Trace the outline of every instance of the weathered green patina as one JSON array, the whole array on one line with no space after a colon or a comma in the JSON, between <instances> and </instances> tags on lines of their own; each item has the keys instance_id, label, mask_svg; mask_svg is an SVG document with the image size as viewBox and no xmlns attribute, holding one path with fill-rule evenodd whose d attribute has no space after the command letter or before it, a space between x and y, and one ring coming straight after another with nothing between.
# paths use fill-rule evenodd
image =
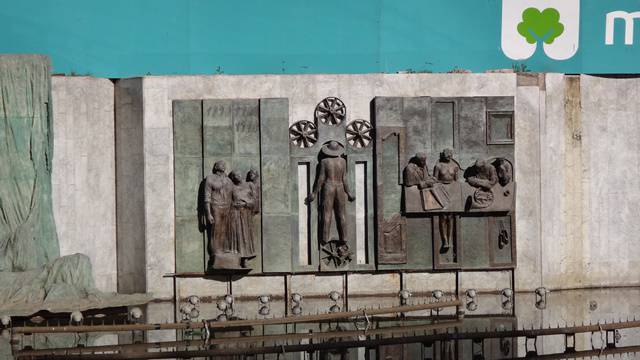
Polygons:
<instances>
[{"instance_id":1,"label":"weathered green patina","mask_svg":"<svg viewBox=\"0 0 640 360\"><path fill-rule=\"evenodd\" d=\"M51 166L53 154L53 129L50 109L50 65L47 57L31 55L27 56L0 56L0 271L22 271L37 268L60 256L52 209L51 194Z\"/></svg>"}]
</instances>

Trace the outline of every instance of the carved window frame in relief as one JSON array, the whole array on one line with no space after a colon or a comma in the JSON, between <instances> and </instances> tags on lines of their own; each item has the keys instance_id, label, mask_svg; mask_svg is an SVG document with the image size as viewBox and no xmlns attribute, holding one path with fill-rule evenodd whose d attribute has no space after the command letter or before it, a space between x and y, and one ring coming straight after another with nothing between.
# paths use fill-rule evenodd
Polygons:
<instances>
[{"instance_id":1,"label":"carved window frame in relief","mask_svg":"<svg viewBox=\"0 0 640 360\"><path fill-rule=\"evenodd\" d=\"M515 127L514 129L515 121L515 116L514 111L504 111L488 110L486 113L486 141L487 145L515 145ZM509 137L501 139L493 139L491 135L493 133L491 132L493 121L492 123L493 116L498 116L502 117L507 116L509 117L509 121L508 128L510 133Z\"/></svg>"}]
</instances>

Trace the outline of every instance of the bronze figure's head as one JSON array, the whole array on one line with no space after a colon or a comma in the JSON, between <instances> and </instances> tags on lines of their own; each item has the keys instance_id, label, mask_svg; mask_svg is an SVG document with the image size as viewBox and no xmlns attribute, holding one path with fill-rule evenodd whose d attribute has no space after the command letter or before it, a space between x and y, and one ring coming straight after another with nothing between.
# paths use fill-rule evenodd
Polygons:
<instances>
[{"instance_id":1,"label":"bronze figure's head","mask_svg":"<svg viewBox=\"0 0 640 360\"><path fill-rule=\"evenodd\" d=\"M218 174L224 174L226 171L226 163L222 160L220 160L216 162L215 161L212 172Z\"/></svg>"},{"instance_id":2,"label":"bronze figure's head","mask_svg":"<svg viewBox=\"0 0 640 360\"><path fill-rule=\"evenodd\" d=\"M338 142L334 140L333 140L323 145L321 151L325 156L332 157L338 157L344 154L344 146Z\"/></svg>"},{"instance_id":3,"label":"bronze figure's head","mask_svg":"<svg viewBox=\"0 0 640 360\"><path fill-rule=\"evenodd\" d=\"M440 154L440 160L444 162L449 162L453 157L453 150L448 148L449 149L444 149Z\"/></svg>"},{"instance_id":4,"label":"bronze figure's head","mask_svg":"<svg viewBox=\"0 0 640 360\"><path fill-rule=\"evenodd\" d=\"M257 170L256 170L253 168L251 168L248 172L246 177L246 181L249 182L255 182L258 178L259 176Z\"/></svg>"},{"instance_id":5,"label":"bronze figure's head","mask_svg":"<svg viewBox=\"0 0 640 360\"><path fill-rule=\"evenodd\" d=\"M427 161L427 157L426 153L422 152L418 152L415 156L416 165L417 165L420 167L426 167Z\"/></svg>"},{"instance_id":6,"label":"bronze figure's head","mask_svg":"<svg viewBox=\"0 0 640 360\"><path fill-rule=\"evenodd\" d=\"M242 182L242 178L239 172L235 170L234 170L229 173L229 177L232 181L233 183L237 185L241 183Z\"/></svg>"}]
</instances>

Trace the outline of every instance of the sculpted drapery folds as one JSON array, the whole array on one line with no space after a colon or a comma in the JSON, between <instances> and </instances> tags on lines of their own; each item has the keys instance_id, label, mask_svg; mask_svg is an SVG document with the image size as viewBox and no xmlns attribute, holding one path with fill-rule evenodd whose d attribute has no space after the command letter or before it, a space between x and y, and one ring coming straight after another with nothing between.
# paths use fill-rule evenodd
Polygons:
<instances>
[{"instance_id":1,"label":"sculpted drapery folds","mask_svg":"<svg viewBox=\"0 0 640 360\"><path fill-rule=\"evenodd\" d=\"M256 196L253 186L243 180L239 172L233 171L228 175L234 185L232 191L232 200L229 219L228 234L224 246L225 251L239 253L242 258L250 258L256 256L254 242L252 217L254 213L256 204Z\"/></svg>"},{"instance_id":2,"label":"sculpted drapery folds","mask_svg":"<svg viewBox=\"0 0 640 360\"><path fill-rule=\"evenodd\" d=\"M225 240L228 230L228 219L232 196L232 181L225 175L226 165L224 161L217 161L214 165L212 173L206 177L204 196L205 210L208 224L210 225L209 234L209 252L213 255L223 252L224 248Z\"/></svg>"}]
</instances>

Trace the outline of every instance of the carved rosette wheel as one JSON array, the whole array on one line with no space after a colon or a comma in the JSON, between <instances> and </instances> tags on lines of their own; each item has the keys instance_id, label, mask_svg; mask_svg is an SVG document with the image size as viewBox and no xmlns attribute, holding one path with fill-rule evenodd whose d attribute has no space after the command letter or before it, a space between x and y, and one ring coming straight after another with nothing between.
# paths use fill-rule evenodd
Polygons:
<instances>
[{"instance_id":1,"label":"carved rosette wheel","mask_svg":"<svg viewBox=\"0 0 640 360\"><path fill-rule=\"evenodd\" d=\"M301 148L308 148L313 146L317 141L318 135L318 131L316 126L313 122L306 120L302 120L293 124L289 129L290 140L292 144Z\"/></svg>"},{"instance_id":2,"label":"carved rosette wheel","mask_svg":"<svg viewBox=\"0 0 640 360\"><path fill-rule=\"evenodd\" d=\"M338 125L345 119L346 115L346 107L343 102L339 98L333 97L327 97L320 102L316 107L315 112L315 118L324 124L331 125Z\"/></svg>"},{"instance_id":3,"label":"carved rosette wheel","mask_svg":"<svg viewBox=\"0 0 640 360\"><path fill-rule=\"evenodd\" d=\"M370 143L372 139L372 132L373 130L371 125L368 121L364 120L354 120L347 125L346 130L347 142L353 147L358 148L362 148L367 147Z\"/></svg>"},{"instance_id":4,"label":"carved rosette wheel","mask_svg":"<svg viewBox=\"0 0 640 360\"><path fill-rule=\"evenodd\" d=\"M343 267L351 261L352 252L350 251L349 246L345 243L338 240L331 240L321 248L321 256L323 263L327 266L332 266L336 268L340 268Z\"/></svg>"}]
</instances>

